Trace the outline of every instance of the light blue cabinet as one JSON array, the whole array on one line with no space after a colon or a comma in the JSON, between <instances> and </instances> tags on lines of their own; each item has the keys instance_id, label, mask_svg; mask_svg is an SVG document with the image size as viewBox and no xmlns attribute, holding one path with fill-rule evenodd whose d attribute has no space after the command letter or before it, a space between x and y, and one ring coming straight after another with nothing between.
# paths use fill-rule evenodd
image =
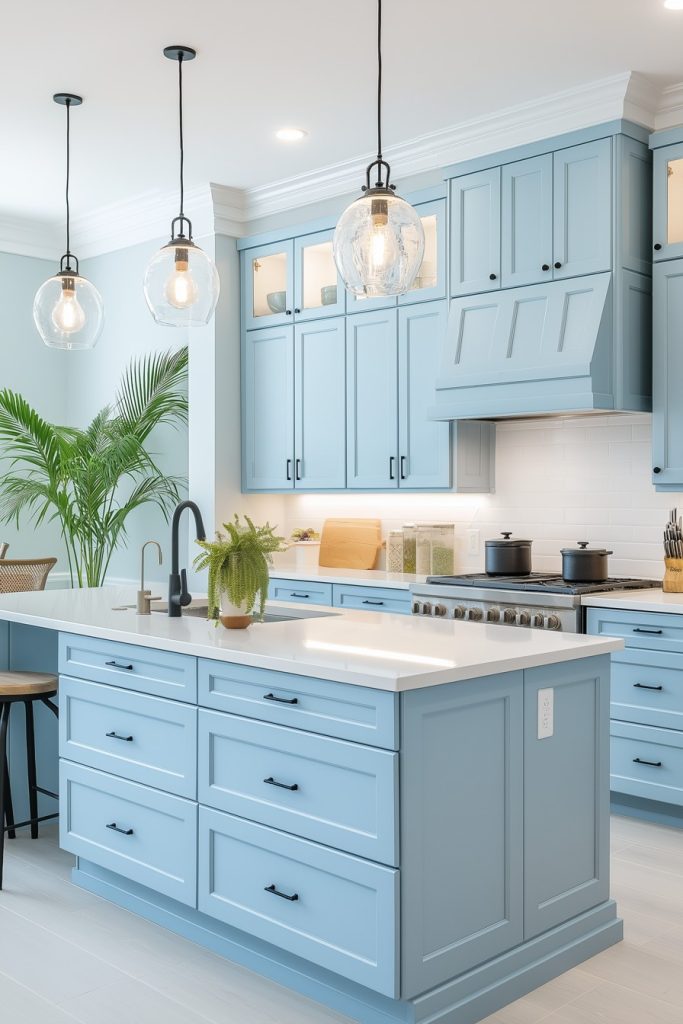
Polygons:
<instances>
[{"instance_id":1,"label":"light blue cabinet","mask_svg":"<svg viewBox=\"0 0 683 1024\"><path fill-rule=\"evenodd\" d=\"M501 171L498 166L483 171L456 178L451 181L450 203L451 215L450 253L451 261L451 295L461 295L496 290L501 286Z\"/></svg>"},{"instance_id":2,"label":"light blue cabinet","mask_svg":"<svg viewBox=\"0 0 683 1024\"><path fill-rule=\"evenodd\" d=\"M440 489L450 487L452 482L451 465L451 424L429 420L428 413L433 404L435 383L438 372L440 353L446 332L447 312L446 300L398 309L398 468L399 486L420 489Z\"/></svg>"},{"instance_id":3,"label":"light blue cabinet","mask_svg":"<svg viewBox=\"0 0 683 1024\"><path fill-rule=\"evenodd\" d=\"M501 232L502 260L502 287L522 286L553 278L553 157L551 153L505 165L502 169L502 228Z\"/></svg>"},{"instance_id":4,"label":"light blue cabinet","mask_svg":"<svg viewBox=\"0 0 683 1024\"><path fill-rule=\"evenodd\" d=\"M683 378L683 346L680 341L683 334L683 259L657 263L654 267L653 290L653 420L652 424L653 468L652 480L659 491L680 491L683 487L683 403L681 399L681 382Z\"/></svg>"},{"instance_id":5,"label":"light blue cabinet","mask_svg":"<svg viewBox=\"0 0 683 1024\"><path fill-rule=\"evenodd\" d=\"M399 481L398 435L398 371L397 348L397 309L354 314L347 318L347 484L350 489L396 489Z\"/></svg>"},{"instance_id":6,"label":"light blue cabinet","mask_svg":"<svg viewBox=\"0 0 683 1024\"><path fill-rule=\"evenodd\" d=\"M304 321L345 314L346 306L346 295L344 283L338 273L334 260L332 248L333 230L329 229L296 237L293 242L294 250L294 307L292 312L295 321Z\"/></svg>"},{"instance_id":7,"label":"light blue cabinet","mask_svg":"<svg viewBox=\"0 0 683 1024\"><path fill-rule=\"evenodd\" d=\"M268 600L277 600L295 603L318 604L329 605L332 601L332 584L311 580L292 580L272 578L269 584Z\"/></svg>"},{"instance_id":8,"label":"light blue cabinet","mask_svg":"<svg viewBox=\"0 0 683 1024\"><path fill-rule=\"evenodd\" d=\"M247 332L244 341L243 397L242 410L243 436L243 463L244 485L247 490L293 490L294 484L294 326L282 326Z\"/></svg>"},{"instance_id":9,"label":"light blue cabinet","mask_svg":"<svg viewBox=\"0 0 683 1024\"><path fill-rule=\"evenodd\" d=\"M608 271L612 265L612 139L606 138L554 152L554 201L553 220L554 242L554 278L559 279Z\"/></svg>"},{"instance_id":10,"label":"light blue cabinet","mask_svg":"<svg viewBox=\"0 0 683 1024\"><path fill-rule=\"evenodd\" d=\"M399 614L411 614L411 599L409 591L390 588L369 587L343 584L333 584L333 605L340 608L376 612L391 612Z\"/></svg>"},{"instance_id":11,"label":"light blue cabinet","mask_svg":"<svg viewBox=\"0 0 683 1024\"><path fill-rule=\"evenodd\" d=\"M295 324L294 370L294 390L295 412L294 435L294 487L298 490L310 490L343 489L346 483L346 402L345 379L346 357L345 322L343 316Z\"/></svg>"},{"instance_id":12,"label":"light blue cabinet","mask_svg":"<svg viewBox=\"0 0 683 1024\"><path fill-rule=\"evenodd\" d=\"M666 260L683 257L683 140L673 144L655 149L653 159L653 257L655 261ZM656 134L651 141L656 142Z\"/></svg>"},{"instance_id":13,"label":"light blue cabinet","mask_svg":"<svg viewBox=\"0 0 683 1024\"><path fill-rule=\"evenodd\" d=\"M291 238L245 250L241 254L241 304L243 325L247 330L279 326L292 322L294 304L294 247Z\"/></svg>"},{"instance_id":14,"label":"light blue cabinet","mask_svg":"<svg viewBox=\"0 0 683 1024\"><path fill-rule=\"evenodd\" d=\"M407 293L398 297L398 306L447 298L447 229L446 198L441 198L414 205L421 219L425 235L425 247L423 261L413 285Z\"/></svg>"}]
</instances>

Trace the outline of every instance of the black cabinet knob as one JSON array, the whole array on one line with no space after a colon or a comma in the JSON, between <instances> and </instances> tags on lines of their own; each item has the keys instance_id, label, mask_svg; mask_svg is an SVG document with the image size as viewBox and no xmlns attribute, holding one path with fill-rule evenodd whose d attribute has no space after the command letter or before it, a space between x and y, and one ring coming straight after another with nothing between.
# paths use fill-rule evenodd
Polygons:
<instances>
[{"instance_id":1,"label":"black cabinet knob","mask_svg":"<svg viewBox=\"0 0 683 1024\"><path fill-rule=\"evenodd\" d=\"M294 311L295 314L300 314L301 312L300 308L295 308Z\"/></svg>"},{"instance_id":2,"label":"black cabinet knob","mask_svg":"<svg viewBox=\"0 0 683 1024\"><path fill-rule=\"evenodd\" d=\"M545 262L542 266L542 271L546 272L550 270L550 265L546 263Z\"/></svg>"},{"instance_id":3,"label":"black cabinet knob","mask_svg":"<svg viewBox=\"0 0 683 1024\"><path fill-rule=\"evenodd\" d=\"M286 310L285 311L285 312L287 316L291 316L292 314L292 310L288 310L290 309Z\"/></svg>"},{"instance_id":4,"label":"black cabinet knob","mask_svg":"<svg viewBox=\"0 0 683 1024\"><path fill-rule=\"evenodd\" d=\"M554 268L556 269L560 269L562 265L561 262L557 261L554 264Z\"/></svg>"},{"instance_id":5,"label":"black cabinet knob","mask_svg":"<svg viewBox=\"0 0 683 1024\"><path fill-rule=\"evenodd\" d=\"M656 474L660 474L662 471L661 467L657 466L653 467L653 473Z\"/></svg>"},{"instance_id":6,"label":"black cabinet knob","mask_svg":"<svg viewBox=\"0 0 683 1024\"><path fill-rule=\"evenodd\" d=\"M656 243L654 244L654 248L656 251L660 251L662 248L662 244L660 243Z\"/></svg>"},{"instance_id":7,"label":"black cabinet knob","mask_svg":"<svg viewBox=\"0 0 683 1024\"><path fill-rule=\"evenodd\" d=\"M491 273L489 276L489 278L491 281L496 280L497 276L495 273Z\"/></svg>"}]
</instances>

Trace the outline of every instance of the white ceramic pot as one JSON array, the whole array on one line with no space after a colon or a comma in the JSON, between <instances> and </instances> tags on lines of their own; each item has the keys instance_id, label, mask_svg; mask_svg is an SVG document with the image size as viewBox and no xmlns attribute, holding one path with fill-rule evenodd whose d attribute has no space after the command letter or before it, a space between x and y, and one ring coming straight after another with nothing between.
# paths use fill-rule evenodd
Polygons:
<instances>
[{"instance_id":1,"label":"white ceramic pot","mask_svg":"<svg viewBox=\"0 0 683 1024\"><path fill-rule=\"evenodd\" d=\"M222 592L220 598L220 612L219 617L222 624L225 628L232 629L246 629L252 622L252 610L246 604L240 605L234 605L229 599L226 593Z\"/></svg>"}]
</instances>

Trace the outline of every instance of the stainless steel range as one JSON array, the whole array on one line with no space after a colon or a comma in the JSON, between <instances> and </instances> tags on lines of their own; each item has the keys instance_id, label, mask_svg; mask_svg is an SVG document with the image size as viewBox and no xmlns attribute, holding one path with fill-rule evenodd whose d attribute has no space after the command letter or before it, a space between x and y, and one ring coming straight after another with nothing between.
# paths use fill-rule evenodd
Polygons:
<instances>
[{"instance_id":1,"label":"stainless steel range","mask_svg":"<svg viewBox=\"0 0 683 1024\"><path fill-rule=\"evenodd\" d=\"M655 588L661 585L659 581L613 578L601 583L569 584L561 576L539 573L531 573L520 577L496 576L480 573L457 576L427 577L427 583L411 587L412 609L413 614L578 633L584 632L584 618L581 603L582 595L624 590Z\"/></svg>"}]
</instances>

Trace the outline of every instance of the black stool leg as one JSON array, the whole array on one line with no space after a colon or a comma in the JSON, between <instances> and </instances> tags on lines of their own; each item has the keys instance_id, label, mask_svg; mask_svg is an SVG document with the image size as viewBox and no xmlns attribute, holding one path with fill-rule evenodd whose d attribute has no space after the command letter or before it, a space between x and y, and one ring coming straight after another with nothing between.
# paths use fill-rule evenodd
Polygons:
<instances>
[{"instance_id":1,"label":"black stool leg","mask_svg":"<svg viewBox=\"0 0 683 1024\"><path fill-rule=\"evenodd\" d=\"M11 705L10 701L2 704L0 711L0 761L4 766L6 755L6 744L9 716ZM0 823L4 823L5 805L5 773L3 769L0 773ZM0 829L0 889L2 889L3 866L4 854L4 838L5 834L4 825Z\"/></svg>"},{"instance_id":2,"label":"black stool leg","mask_svg":"<svg viewBox=\"0 0 683 1024\"><path fill-rule=\"evenodd\" d=\"M36 772L33 701L25 701L26 721L26 744L28 775L29 807L31 823L31 839L38 839L38 802Z\"/></svg>"},{"instance_id":3,"label":"black stool leg","mask_svg":"<svg viewBox=\"0 0 683 1024\"><path fill-rule=\"evenodd\" d=\"M10 839L16 839L16 832L14 828L14 817L12 800L9 776L8 760L6 756L4 762L4 778L5 810L4 815L7 827L7 837Z\"/></svg>"}]
</instances>

